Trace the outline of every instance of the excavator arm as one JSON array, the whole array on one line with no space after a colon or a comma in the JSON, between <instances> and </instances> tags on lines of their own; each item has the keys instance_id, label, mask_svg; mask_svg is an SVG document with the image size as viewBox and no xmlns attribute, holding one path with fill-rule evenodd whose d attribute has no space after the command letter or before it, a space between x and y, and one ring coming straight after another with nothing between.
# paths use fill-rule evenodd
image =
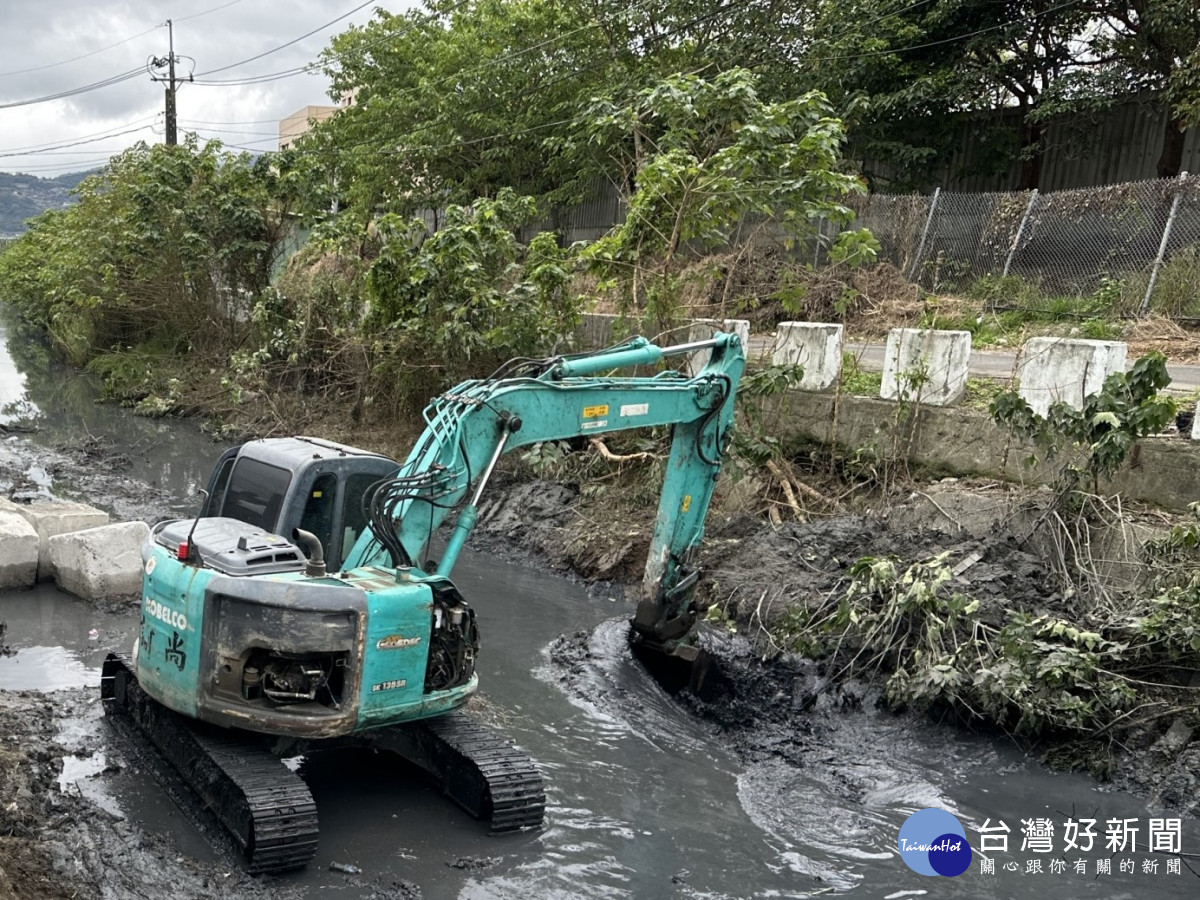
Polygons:
<instances>
[{"instance_id":1,"label":"excavator arm","mask_svg":"<svg viewBox=\"0 0 1200 900\"><path fill-rule=\"evenodd\" d=\"M720 333L709 340L661 348L639 338L595 354L510 362L489 379L467 381L434 400L425 411L426 430L396 475L377 484L364 501L369 525L345 560L344 569L375 565L407 567L447 578L476 521L480 500L499 457L530 444L653 426L672 426L671 448L634 624L635 633L652 646L669 651L688 633L695 619L691 596L699 574L693 564L732 421L736 389L744 367L744 353L737 335ZM706 365L692 378L670 370L649 377L603 374L630 367L653 365L667 356L711 351ZM422 563L432 536L455 509L458 515L451 535L438 563Z\"/></svg>"}]
</instances>

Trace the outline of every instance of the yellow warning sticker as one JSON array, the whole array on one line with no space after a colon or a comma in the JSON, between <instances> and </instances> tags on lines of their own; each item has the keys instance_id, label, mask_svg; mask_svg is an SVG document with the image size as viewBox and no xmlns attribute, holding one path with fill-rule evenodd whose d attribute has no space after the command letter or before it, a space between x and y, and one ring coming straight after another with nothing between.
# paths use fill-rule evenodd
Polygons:
<instances>
[{"instance_id":1,"label":"yellow warning sticker","mask_svg":"<svg viewBox=\"0 0 1200 900\"><path fill-rule=\"evenodd\" d=\"M585 419L590 419L608 415L609 411L609 407L607 404L601 405L588 406L583 408L582 417Z\"/></svg>"},{"instance_id":2,"label":"yellow warning sticker","mask_svg":"<svg viewBox=\"0 0 1200 900\"><path fill-rule=\"evenodd\" d=\"M681 512L686 512L689 510L692 497L690 494L684 496L681 507Z\"/></svg>"}]
</instances>

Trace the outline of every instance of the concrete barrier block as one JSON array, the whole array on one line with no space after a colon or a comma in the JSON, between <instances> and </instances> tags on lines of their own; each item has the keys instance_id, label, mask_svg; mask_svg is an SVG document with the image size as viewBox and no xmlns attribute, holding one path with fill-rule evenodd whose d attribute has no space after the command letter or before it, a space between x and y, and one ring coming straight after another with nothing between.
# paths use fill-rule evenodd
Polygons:
<instances>
[{"instance_id":1,"label":"concrete barrier block","mask_svg":"<svg viewBox=\"0 0 1200 900\"><path fill-rule=\"evenodd\" d=\"M109 523L108 513L85 504L71 501L54 500L15 505L18 512L32 525L39 537L39 552L38 581L51 581L48 558L48 541L51 536L102 526Z\"/></svg>"},{"instance_id":2,"label":"concrete barrier block","mask_svg":"<svg viewBox=\"0 0 1200 900\"><path fill-rule=\"evenodd\" d=\"M783 322L778 326L772 358L773 365L779 366L800 365L803 369L803 374L797 388L807 391L823 391L832 388L837 382L841 374L843 326L839 324L796 322Z\"/></svg>"},{"instance_id":3,"label":"concrete barrier block","mask_svg":"<svg viewBox=\"0 0 1200 900\"><path fill-rule=\"evenodd\" d=\"M109 525L51 536L48 542L49 568L58 587L85 600L94 601L140 593L142 580L141 545L150 532L148 526L140 521Z\"/></svg>"},{"instance_id":4,"label":"concrete barrier block","mask_svg":"<svg viewBox=\"0 0 1200 900\"><path fill-rule=\"evenodd\" d=\"M971 346L971 332L897 328L891 330L887 340L880 396L884 400L904 400L930 406L951 406L957 404L965 394Z\"/></svg>"},{"instance_id":5,"label":"concrete barrier block","mask_svg":"<svg viewBox=\"0 0 1200 900\"><path fill-rule=\"evenodd\" d=\"M35 583L38 565L38 550L39 542L36 530L17 512L6 508L0 510L0 589L29 588Z\"/></svg>"},{"instance_id":6,"label":"concrete barrier block","mask_svg":"<svg viewBox=\"0 0 1200 900\"><path fill-rule=\"evenodd\" d=\"M738 335L742 343L743 349L748 355L749 347L750 324L748 320L728 319L697 319L692 321L687 332L686 342L706 340L712 337L717 332L730 332ZM707 363L712 352L706 349L689 354L686 366L686 373L693 378Z\"/></svg>"},{"instance_id":7,"label":"concrete barrier block","mask_svg":"<svg viewBox=\"0 0 1200 900\"><path fill-rule=\"evenodd\" d=\"M1077 409L1081 408L1086 397L1099 392L1108 375L1125 370L1127 347L1125 342L1039 337L1028 340L1023 348L1017 374L1020 394L1037 414L1045 416L1053 403L1062 401Z\"/></svg>"}]
</instances>

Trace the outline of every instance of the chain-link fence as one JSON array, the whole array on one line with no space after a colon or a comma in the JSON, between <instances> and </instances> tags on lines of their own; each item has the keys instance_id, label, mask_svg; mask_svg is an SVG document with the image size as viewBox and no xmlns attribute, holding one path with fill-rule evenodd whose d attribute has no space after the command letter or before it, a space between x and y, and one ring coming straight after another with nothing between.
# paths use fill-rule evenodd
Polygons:
<instances>
[{"instance_id":1,"label":"chain-link fence","mask_svg":"<svg viewBox=\"0 0 1200 900\"><path fill-rule=\"evenodd\" d=\"M857 227L869 227L881 244L881 256L929 291L972 295L996 308L1042 309L1062 315L1144 315L1152 311L1181 320L1200 319L1200 175L1047 193L1025 192L893 196L878 194L856 199Z\"/></svg>"}]
</instances>

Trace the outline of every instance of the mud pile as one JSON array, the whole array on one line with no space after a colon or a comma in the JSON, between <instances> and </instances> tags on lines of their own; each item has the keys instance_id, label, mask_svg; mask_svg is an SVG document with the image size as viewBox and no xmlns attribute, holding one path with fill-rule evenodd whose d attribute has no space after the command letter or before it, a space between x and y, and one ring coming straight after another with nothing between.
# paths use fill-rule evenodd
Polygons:
<instances>
[{"instance_id":1,"label":"mud pile","mask_svg":"<svg viewBox=\"0 0 1200 900\"><path fill-rule=\"evenodd\" d=\"M207 864L179 856L168 837L157 835L109 812L71 787L59 789L64 756L89 756L97 749L59 731L63 722L84 720L96 714L93 691L74 690L49 693L0 691L0 833L7 835L0 839L0 896L36 898L40 900L158 897L235 900L264 900L297 896L226 865Z\"/></svg>"},{"instance_id":2,"label":"mud pile","mask_svg":"<svg viewBox=\"0 0 1200 900\"><path fill-rule=\"evenodd\" d=\"M130 476L132 461L130 455L102 439L86 436L75 442L51 448L38 446L21 437L11 436L4 438L0 431L0 496L19 502L55 498L78 500L107 510L119 520L141 520L149 523L182 515L189 504L183 504L167 490Z\"/></svg>"},{"instance_id":3,"label":"mud pile","mask_svg":"<svg viewBox=\"0 0 1200 900\"><path fill-rule=\"evenodd\" d=\"M775 529L753 519L737 519L717 527L706 544L704 560L709 601L726 604L729 616L742 623L771 626L788 607L832 594L846 585L850 567L862 557L894 557L899 569L946 552L946 565L959 572L951 585L981 601L979 617L990 624L1002 624L1005 608L1041 611L1061 607L1063 599L1050 572L1037 557L1023 549L1012 536L1000 534L984 538L956 537L932 530L898 530L875 518L848 516L805 523L788 522Z\"/></svg>"}]
</instances>

